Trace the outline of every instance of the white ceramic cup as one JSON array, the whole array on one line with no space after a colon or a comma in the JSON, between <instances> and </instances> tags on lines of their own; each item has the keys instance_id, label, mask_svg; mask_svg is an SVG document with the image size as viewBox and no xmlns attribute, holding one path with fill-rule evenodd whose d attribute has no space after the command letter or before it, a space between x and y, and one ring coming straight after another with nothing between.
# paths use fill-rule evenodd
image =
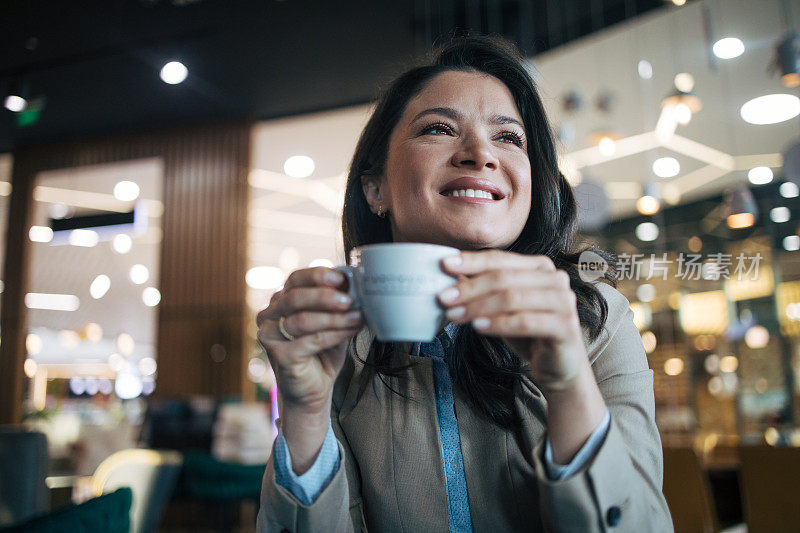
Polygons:
<instances>
[{"instance_id":1,"label":"white ceramic cup","mask_svg":"<svg viewBox=\"0 0 800 533\"><path fill-rule=\"evenodd\" d=\"M336 267L348 277L350 295L354 300L354 307L362 310L366 323L381 342L431 342L445 324L444 310L435 297L444 289L455 284L456 278L443 272L440 265L441 259L461 253L457 248L425 243L381 243L355 248L350 255L350 265Z\"/></svg>"}]
</instances>

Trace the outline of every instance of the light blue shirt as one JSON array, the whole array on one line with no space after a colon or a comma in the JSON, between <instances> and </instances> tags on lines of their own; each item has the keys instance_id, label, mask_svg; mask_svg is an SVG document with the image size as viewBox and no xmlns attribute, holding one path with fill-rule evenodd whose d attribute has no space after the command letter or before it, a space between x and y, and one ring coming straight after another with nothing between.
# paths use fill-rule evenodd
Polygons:
<instances>
[{"instance_id":1,"label":"light blue shirt","mask_svg":"<svg viewBox=\"0 0 800 533\"><path fill-rule=\"evenodd\" d=\"M445 359L445 349L443 341L448 351L455 328L451 323L445 330L447 337L441 335L433 343L415 344L413 354L431 357L433 361L434 382L436 387L437 412L447 493L450 532L470 532L472 528L467 489L457 423L454 410L452 383ZM293 472L290 455L282 431L278 435L275 444L275 462L276 482L289 491L302 503L308 505L312 504L338 471L340 460L338 445L330 425L321 450L312 468L299 477ZM576 473L594 457L602 444L610 426L610 414L607 410L604 418L580 450L568 465L554 464L549 438L545 443L544 462L549 478L556 480L564 479Z\"/></svg>"}]
</instances>

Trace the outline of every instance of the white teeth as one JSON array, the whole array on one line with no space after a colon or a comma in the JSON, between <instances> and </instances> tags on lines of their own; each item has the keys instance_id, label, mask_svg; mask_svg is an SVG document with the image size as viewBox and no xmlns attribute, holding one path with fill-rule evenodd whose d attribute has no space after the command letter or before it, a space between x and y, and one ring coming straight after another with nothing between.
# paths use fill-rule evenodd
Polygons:
<instances>
[{"instance_id":1,"label":"white teeth","mask_svg":"<svg viewBox=\"0 0 800 533\"><path fill-rule=\"evenodd\" d=\"M480 198L493 199L493 194L487 191L468 189L461 189L447 192L447 196L458 197L475 197Z\"/></svg>"}]
</instances>

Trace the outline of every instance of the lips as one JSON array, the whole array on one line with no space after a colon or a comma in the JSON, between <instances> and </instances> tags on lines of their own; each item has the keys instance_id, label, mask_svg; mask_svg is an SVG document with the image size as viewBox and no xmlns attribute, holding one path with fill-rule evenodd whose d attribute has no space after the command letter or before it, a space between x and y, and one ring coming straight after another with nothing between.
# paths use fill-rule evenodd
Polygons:
<instances>
[{"instance_id":1,"label":"lips","mask_svg":"<svg viewBox=\"0 0 800 533\"><path fill-rule=\"evenodd\" d=\"M460 190L469 189L490 192L494 200L501 200L506 196L499 187L489 180L484 178L466 177L461 177L448 182L440 191L441 195L447 196L448 192L455 190Z\"/></svg>"}]
</instances>

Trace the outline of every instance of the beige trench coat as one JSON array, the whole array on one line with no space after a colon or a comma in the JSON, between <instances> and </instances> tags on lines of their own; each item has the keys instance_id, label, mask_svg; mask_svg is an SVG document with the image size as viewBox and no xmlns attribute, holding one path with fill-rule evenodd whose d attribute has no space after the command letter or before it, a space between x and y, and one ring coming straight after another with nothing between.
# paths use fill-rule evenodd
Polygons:
<instances>
[{"instance_id":1,"label":"beige trench coat","mask_svg":"<svg viewBox=\"0 0 800 533\"><path fill-rule=\"evenodd\" d=\"M506 431L479 418L456 388L453 392L474 532L541 531L595 532L600 531L652 532L673 531L670 514L662 492L662 450L654 416L653 378L626 298L613 288L601 283L598 287L608 303L609 313L604 333L587 346L594 373L611 415L610 430L596 456L581 471L566 479L554 482L547 477L543 462L547 404L534 382L526 379L515 391L516 407L524 423L521 432ZM417 362L408 372L410 379L392 379L393 387L413 399L409 400L391 392L377 377L371 378L359 399L359 380L364 366L350 355L336 383L333 398L332 423L339 445L342 462L337 474L310 507L302 504L276 482L271 457L264 477L257 531L322 532L381 531L385 532L448 532L448 508L430 359L405 354L398 362ZM364 357L372 337L366 329L357 337L357 350Z\"/></svg>"}]
</instances>

